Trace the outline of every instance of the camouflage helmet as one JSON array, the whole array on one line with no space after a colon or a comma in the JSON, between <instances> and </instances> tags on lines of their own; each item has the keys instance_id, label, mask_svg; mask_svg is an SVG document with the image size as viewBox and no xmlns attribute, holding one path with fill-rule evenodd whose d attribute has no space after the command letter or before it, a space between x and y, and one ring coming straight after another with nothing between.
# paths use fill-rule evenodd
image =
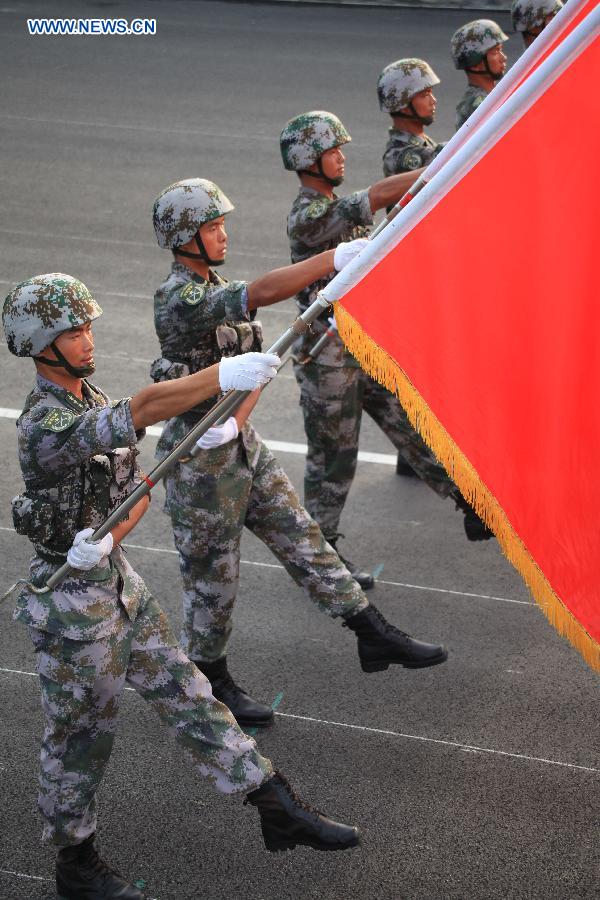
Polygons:
<instances>
[{"instance_id":1,"label":"camouflage helmet","mask_svg":"<svg viewBox=\"0 0 600 900\"><path fill-rule=\"evenodd\" d=\"M36 357L62 333L96 319L102 314L102 310L85 285L74 277L60 273L51 273L32 277L20 283L9 293L4 302L2 317L5 334L10 352L19 357Z\"/></svg>"},{"instance_id":2,"label":"camouflage helmet","mask_svg":"<svg viewBox=\"0 0 600 900\"><path fill-rule=\"evenodd\" d=\"M467 23L456 30L451 39L451 53L456 69L467 69L480 63L484 58L486 53L494 47L508 40L508 36L503 32L499 25L492 20L480 19Z\"/></svg>"},{"instance_id":3,"label":"camouflage helmet","mask_svg":"<svg viewBox=\"0 0 600 900\"><path fill-rule=\"evenodd\" d=\"M338 117L327 111L310 111L292 118L284 127L280 136L280 149L285 169L293 171L303 171L315 163L325 151L347 143L351 141L350 135Z\"/></svg>"},{"instance_id":4,"label":"camouflage helmet","mask_svg":"<svg viewBox=\"0 0 600 900\"><path fill-rule=\"evenodd\" d=\"M231 212L235 207L215 183L205 179L193 178L174 183L161 192L153 203L153 223L158 243L161 248L175 249L188 242L196 233L202 224Z\"/></svg>"},{"instance_id":5,"label":"camouflage helmet","mask_svg":"<svg viewBox=\"0 0 600 900\"><path fill-rule=\"evenodd\" d=\"M557 14L563 6L562 0L513 0L511 11L512 22L515 31L522 32L530 32L536 29L540 29L544 27L546 17Z\"/></svg>"},{"instance_id":6,"label":"camouflage helmet","mask_svg":"<svg viewBox=\"0 0 600 900\"><path fill-rule=\"evenodd\" d=\"M428 63L418 58L405 58L396 61L385 67L379 76L377 88L380 109L391 114L408 105L411 101L415 94L427 88L431 88L440 83L440 80Z\"/></svg>"}]
</instances>

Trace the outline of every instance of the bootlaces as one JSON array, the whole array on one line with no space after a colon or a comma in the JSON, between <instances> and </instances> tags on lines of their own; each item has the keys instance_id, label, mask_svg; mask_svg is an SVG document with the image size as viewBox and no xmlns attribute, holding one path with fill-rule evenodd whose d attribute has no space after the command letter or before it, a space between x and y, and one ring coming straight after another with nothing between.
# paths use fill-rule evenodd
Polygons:
<instances>
[{"instance_id":1,"label":"bootlaces","mask_svg":"<svg viewBox=\"0 0 600 900\"><path fill-rule=\"evenodd\" d=\"M390 632L398 635L405 638L410 639L411 636L407 633L401 630L387 621L381 612L375 606L371 605L372 612L376 617L382 624L386 632Z\"/></svg>"}]
</instances>

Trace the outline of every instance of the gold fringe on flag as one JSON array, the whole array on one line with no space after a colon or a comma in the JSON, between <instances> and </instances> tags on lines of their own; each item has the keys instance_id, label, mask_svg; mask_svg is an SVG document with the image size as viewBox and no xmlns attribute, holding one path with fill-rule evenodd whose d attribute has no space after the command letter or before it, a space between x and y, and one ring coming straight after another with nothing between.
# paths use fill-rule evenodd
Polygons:
<instances>
[{"instance_id":1,"label":"gold fringe on flag","mask_svg":"<svg viewBox=\"0 0 600 900\"><path fill-rule=\"evenodd\" d=\"M335 304L335 318L340 335L347 347L368 373L398 397L412 424L444 467L463 495L495 535L505 556L522 576L534 599L554 628L574 646L593 669L600 672L600 646L577 620L557 595L520 538L513 529L504 511L496 499L479 477L472 465L452 439L394 359L363 331L362 327L338 300Z\"/></svg>"}]
</instances>

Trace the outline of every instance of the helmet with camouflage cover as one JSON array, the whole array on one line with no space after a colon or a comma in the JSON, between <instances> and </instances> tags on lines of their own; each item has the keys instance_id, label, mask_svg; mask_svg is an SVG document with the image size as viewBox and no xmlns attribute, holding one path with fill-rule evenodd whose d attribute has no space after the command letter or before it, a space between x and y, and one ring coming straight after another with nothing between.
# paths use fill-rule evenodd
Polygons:
<instances>
[{"instance_id":1,"label":"helmet with camouflage cover","mask_svg":"<svg viewBox=\"0 0 600 900\"><path fill-rule=\"evenodd\" d=\"M187 242L194 237L201 225L232 211L234 206L220 188L210 180L195 178L176 182L162 191L154 201L153 212L153 222L159 247L174 250Z\"/></svg>"},{"instance_id":2,"label":"helmet with camouflage cover","mask_svg":"<svg viewBox=\"0 0 600 900\"><path fill-rule=\"evenodd\" d=\"M396 61L385 67L379 76L377 88L380 110L392 114L411 104L412 98L421 91L439 84L440 80L428 63L421 59L415 58L405 58Z\"/></svg>"},{"instance_id":3,"label":"helmet with camouflage cover","mask_svg":"<svg viewBox=\"0 0 600 900\"><path fill-rule=\"evenodd\" d=\"M511 11L512 23L515 31L527 33L543 29L547 17L556 15L564 5L560 0L513 0Z\"/></svg>"},{"instance_id":4,"label":"helmet with camouflage cover","mask_svg":"<svg viewBox=\"0 0 600 900\"><path fill-rule=\"evenodd\" d=\"M451 39L451 53L456 68L467 70L485 60L487 52L499 44L503 43L509 39L497 23L492 20L480 19L468 23L457 29Z\"/></svg>"},{"instance_id":5,"label":"helmet with camouflage cover","mask_svg":"<svg viewBox=\"0 0 600 900\"><path fill-rule=\"evenodd\" d=\"M324 152L352 141L350 135L339 118L330 112L322 111L309 111L293 118L285 125L280 136L280 148L284 166L288 170L301 172L318 162Z\"/></svg>"},{"instance_id":6,"label":"helmet with camouflage cover","mask_svg":"<svg viewBox=\"0 0 600 900\"><path fill-rule=\"evenodd\" d=\"M4 302L2 317L3 325L10 352L19 357L36 357L62 333L95 320L102 314L102 310L85 285L74 277L61 273L51 273L32 277L20 283L9 293ZM55 361L49 362L56 365Z\"/></svg>"}]
</instances>

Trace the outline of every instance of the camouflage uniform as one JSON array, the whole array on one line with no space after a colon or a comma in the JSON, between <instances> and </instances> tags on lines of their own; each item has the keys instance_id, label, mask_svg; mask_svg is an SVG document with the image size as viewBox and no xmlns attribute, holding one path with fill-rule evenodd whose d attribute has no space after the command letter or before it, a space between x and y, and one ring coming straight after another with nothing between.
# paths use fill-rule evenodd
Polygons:
<instances>
[{"instance_id":1,"label":"camouflage uniform","mask_svg":"<svg viewBox=\"0 0 600 900\"><path fill-rule=\"evenodd\" d=\"M456 108L456 131L460 128L487 97L488 93L481 87L469 84Z\"/></svg>"},{"instance_id":2,"label":"camouflage uniform","mask_svg":"<svg viewBox=\"0 0 600 900\"><path fill-rule=\"evenodd\" d=\"M313 333L298 340L295 349L296 362L294 368L300 391L308 448L305 476L305 506L319 523L326 537L333 539L338 532L340 516L356 470L361 415L363 408L382 429L412 468L443 498L452 494L456 488L411 425L397 398L362 371L354 357L346 350L340 337L336 333L315 360L302 364L310 347L327 328L327 313L313 325ZM343 198L330 199L311 188L301 187L288 217L288 230L292 261L296 262L336 246L341 242L365 235L373 221L367 190L358 191ZM330 278L314 283L296 296L300 310L305 310Z\"/></svg>"},{"instance_id":3,"label":"camouflage uniform","mask_svg":"<svg viewBox=\"0 0 600 900\"><path fill-rule=\"evenodd\" d=\"M14 617L27 625L35 648L46 724L42 744L39 806L45 822L44 838L61 846L80 843L96 830L96 792L111 752L121 694L126 680L153 706L193 763L222 793L242 792L257 786L272 774L271 763L257 752L254 741L241 731L229 710L213 698L209 682L179 648L164 614L118 546L91 571L73 573L51 592L37 594L26 586L19 594ZM136 462L136 443L144 434L134 432L128 399L114 403L90 383L83 381L83 400L40 376L17 423L20 460L26 491L12 502L16 530L30 538L36 551L31 564L31 582L39 588L62 563L77 531L87 527L97 527L110 511L132 491L142 476Z\"/></svg>"},{"instance_id":4,"label":"camouflage uniform","mask_svg":"<svg viewBox=\"0 0 600 900\"><path fill-rule=\"evenodd\" d=\"M426 134L418 136L406 131L394 127L389 129L389 137L383 157L383 172L385 177L410 171L427 166L443 148L445 144L436 142Z\"/></svg>"},{"instance_id":5,"label":"camouflage uniform","mask_svg":"<svg viewBox=\"0 0 600 900\"><path fill-rule=\"evenodd\" d=\"M326 541L316 523L308 516L286 474L250 424L246 423L237 439L213 449L200 450L197 456L176 466L165 479L166 509L171 517L184 586L182 645L193 659L212 662L224 656L232 625L232 613L239 580L240 539L244 525L264 541L313 602L329 615L338 616L360 611L368 604L362 592ZM152 364L151 375L157 381L179 377L217 363L224 355L234 355L260 348L262 337L260 325L248 311L245 282L228 282L211 271L208 282L180 263L174 262L171 273L155 294L155 325L163 356ZM157 446L157 458L162 459L193 425L211 408L212 400L168 421Z\"/></svg>"}]
</instances>

